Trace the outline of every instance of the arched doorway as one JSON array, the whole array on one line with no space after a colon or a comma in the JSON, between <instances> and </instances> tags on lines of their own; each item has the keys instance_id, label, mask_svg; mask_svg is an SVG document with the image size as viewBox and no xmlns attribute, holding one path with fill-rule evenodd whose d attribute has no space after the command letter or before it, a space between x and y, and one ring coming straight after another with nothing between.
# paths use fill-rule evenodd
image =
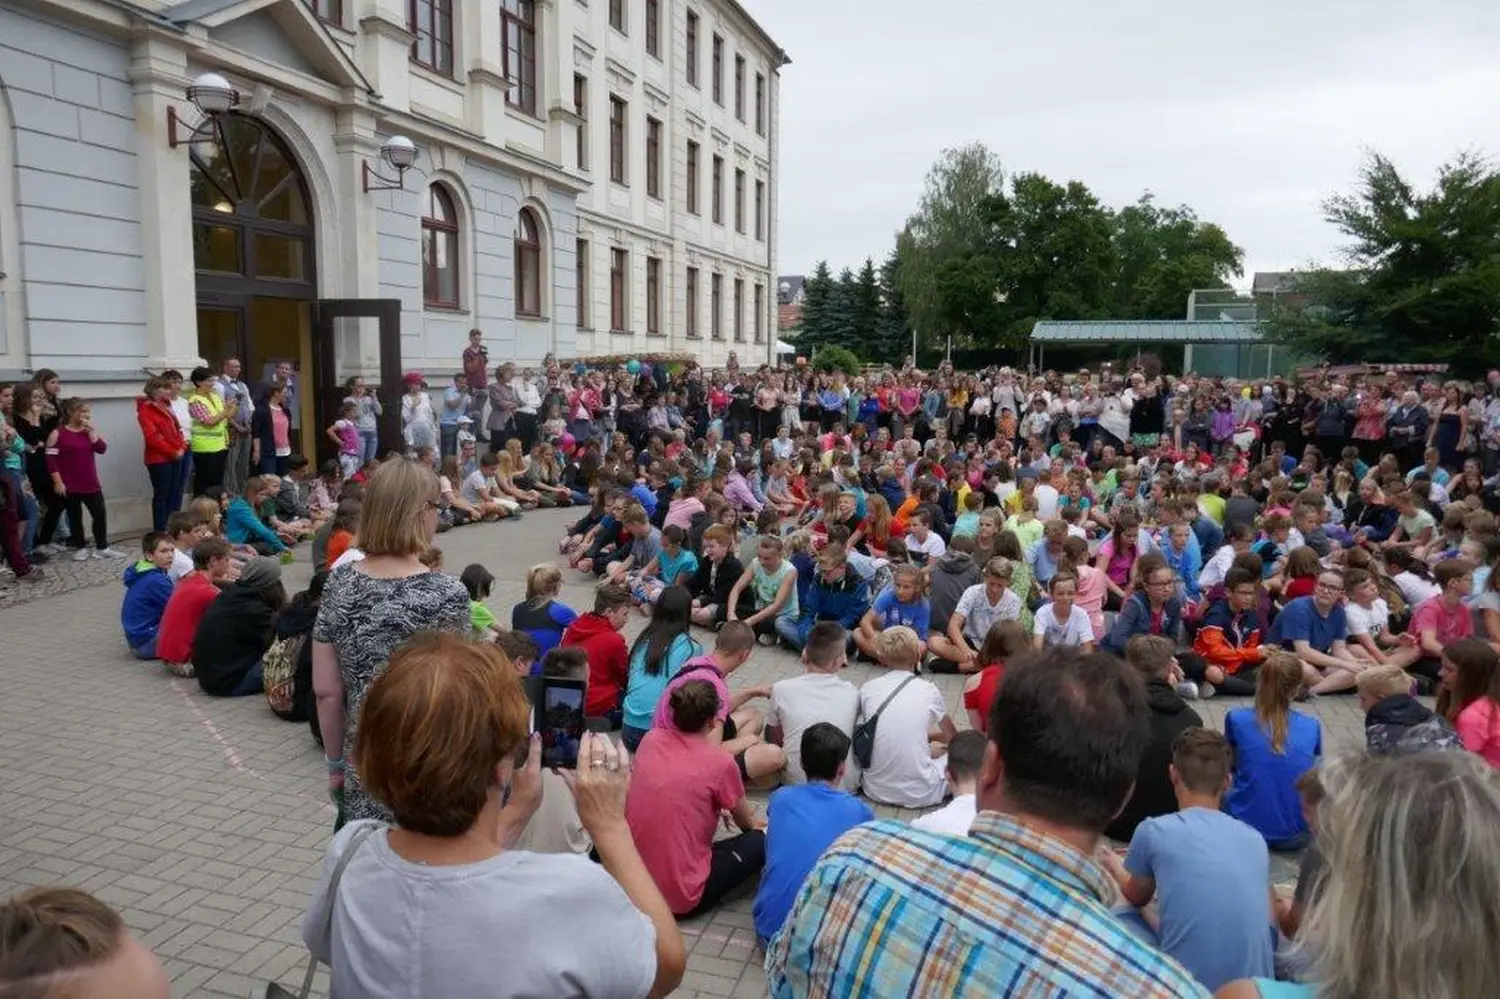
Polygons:
<instances>
[{"instance_id":1,"label":"arched doorway","mask_svg":"<svg viewBox=\"0 0 1500 999\"><path fill-rule=\"evenodd\" d=\"M227 356L241 358L246 382L253 386L269 378L278 362L290 362L298 373L312 370L311 304L316 298L314 230L308 184L290 148L266 122L248 115L229 112L206 124L204 135L190 146L191 183L199 353L214 368ZM296 392L293 426L302 426L313 418L310 392Z\"/></svg>"}]
</instances>

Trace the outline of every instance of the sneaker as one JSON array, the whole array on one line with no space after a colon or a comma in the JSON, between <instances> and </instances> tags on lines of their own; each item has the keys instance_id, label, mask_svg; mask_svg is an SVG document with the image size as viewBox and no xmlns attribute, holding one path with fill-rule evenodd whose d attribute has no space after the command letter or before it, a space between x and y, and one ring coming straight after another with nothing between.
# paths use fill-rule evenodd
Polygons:
<instances>
[{"instance_id":1,"label":"sneaker","mask_svg":"<svg viewBox=\"0 0 1500 999\"><path fill-rule=\"evenodd\" d=\"M1200 699L1207 699L1213 697L1216 693L1216 688L1212 683L1203 682L1198 685L1198 693Z\"/></svg>"},{"instance_id":2,"label":"sneaker","mask_svg":"<svg viewBox=\"0 0 1500 999\"><path fill-rule=\"evenodd\" d=\"M28 561L37 565L44 564L52 560L50 555L38 549L32 552L28 556Z\"/></svg>"},{"instance_id":3,"label":"sneaker","mask_svg":"<svg viewBox=\"0 0 1500 999\"><path fill-rule=\"evenodd\" d=\"M103 559L122 559L127 557L126 554L117 550L112 547L106 547L103 549L96 549L93 554L93 557Z\"/></svg>"},{"instance_id":4,"label":"sneaker","mask_svg":"<svg viewBox=\"0 0 1500 999\"><path fill-rule=\"evenodd\" d=\"M90 556L89 549L85 548L79 548L74 551L71 557L71 561L80 562L88 560Z\"/></svg>"},{"instance_id":5,"label":"sneaker","mask_svg":"<svg viewBox=\"0 0 1500 999\"><path fill-rule=\"evenodd\" d=\"M1197 700L1199 697L1199 688L1193 681L1182 681L1174 686L1174 691L1185 700Z\"/></svg>"}]
</instances>

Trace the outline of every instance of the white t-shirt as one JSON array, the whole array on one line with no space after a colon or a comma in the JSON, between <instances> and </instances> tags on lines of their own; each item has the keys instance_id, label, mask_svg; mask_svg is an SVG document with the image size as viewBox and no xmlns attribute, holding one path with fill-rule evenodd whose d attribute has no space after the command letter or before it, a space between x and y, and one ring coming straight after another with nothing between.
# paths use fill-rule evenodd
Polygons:
<instances>
[{"instance_id":1,"label":"white t-shirt","mask_svg":"<svg viewBox=\"0 0 1500 999\"><path fill-rule=\"evenodd\" d=\"M927 539L921 542L917 541L915 534L907 533L906 544L909 552L920 552L924 554L931 560L941 557L946 551L946 545L942 538L937 532L929 530Z\"/></svg>"},{"instance_id":2,"label":"white t-shirt","mask_svg":"<svg viewBox=\"0 0 1500 999\"><path fill-rule=\"evenodd\" d=\"M367 556L359 548L351 546L345 550L345 552L338 557L330 567L330 572L345 565L364 560Z\"/></svg>"},{"instance_id":3,"label":"white t-shirt","mask_svg":"<svg viewBox=\"0 0 1500 999\"><path fill-rule=\"evenodd\" d=\"M174 552L173 562L169 570L169 577L174 583L194 570L194 561L190 553L177 548Z\"/></svg>"},{"instance_id":4,"label":"white t-shirt","mask_svg":"<svg viewBox=\"0 0 1500 999\"><path fill-rule=\"evenodd\" d=\"M1393 576L1392 580L1397 586L1410 607L1414 608L1421 603L1441 593L1441 588L1434 582L1417 576L1409 571L1404 571Z\"/></svg>"},{"instance_id":5,"label":"white t-shirt","mask_svg":"<svg viewBox=\"0 0 1500 999\"><path fill-rule=\"evenodd\" d=\"M1205 564L1198 579L1200 589L1205 591L1222 582L1228 570L1232 566L1235 555L1233 545L1226 543L1219 548Z\"/></svg>"},{"instance_id":6,"label":"white t-shirt","mask_svg":"<svg viewBox=\"0 0 1500 999\"><path fill-rule=\"evenodd\" d=\"M965 618L963 633L972 643L981 643L994 623L1001 620L1020 620L1022 611L1021 599L1013 590L1006 588L996 605L989 603L984 582L966 588L956 606L954 613Z\"/></svg>"},{"instance_id":7,"label":"white t-shirt","mask_svg":"<svg viewBox=\"0 0 1500 999\"><path fill-rule=\"evenodd\" d=\"M869 719L904 680L909 681L880 714L876 730L870 767L862 773L861 785L865 795L875 801L900 807L923 808L940 803L946 791L946 756L934 759L929 752L929 734L947 715L946 705L937 687L928 681L895 670L865 683L859 690L860 718Z\"/></svg>"},{"instance_id":8,"label":"white t-shirt","mask_svg":"<svg viewBox=\"0 0 1500 999\"><path fill-rule=\"evenodd\" d=\"M912 821L912 827L926 831L961 836L967 835L977 813L975 794L956 795L948 804L933 812L920 816Z\"/></svg>"},{"instance_id":9,"label":"white t-shirt","mask_svg":"<svg viewBox=\"0 0 1500 999\"><path fill-rule=\"evenodd\" d=\"M803 733L814 724L821 722L833 724L847 735L852 735L859 713L860 701L859 690L850 682L836 675L821 673L807 673L778 681L772 685L766 726L780 728L786 758L785 781L790 784L804 784L807 779L799 761ZM859 769L851 751L841 787L852 792L859 787Z\"/></svg>"},{"instance_id":10,"label":"white t-shirt","mask_svg":"<svg viewBox=\"0 0 1500 999\"><path fill-rule=\"evenodd\" d=\"M1368 610L1352 601L1347 602L1345 607L1348 635L1368 635L1376 639L1389 628L1389 610L1386 601L1377 597Z\"/></svg>"},{"instance_id":11,"label":"white t-shirt","mask_svg":"<svg viewBox=\"0 0 1500 999\"><path fill-rule=\"evenodd\" d=\"M1058 510L1059 492L1052 486L1044 482L1039 482L1033 491L1038 504L1037 517L1043 521L1055 518Z\"/></svg>"},{"instance_id":12,"label":"white t-shirt","mask_svg":"<svg viewBox=\"0 0 1500 999\"><path fill-rule=\"evenodd\" d=\"M477 504L481 502L481 495L480 491L488 488L487 480L482 470L476 470L463 479L460 492L463 499L470 504Z\"/></svg>"},{"instance_id":13,"label":"white t-shirt","mask_svg":"<svg viewBox=\"0 0 1500 999\"><path fill-rule=\"evenodd\" d=\"M1092 626L1087 613L1075 603L1071 608L1069 618L1063 622L1058 621L1054 613L1054 604L1048 603L1036 611L1034 616L1033 635L1043 637L1044 647L1065 646L1077 646L1084 642L1094 642Z\"/></svg>"}]
</instances>

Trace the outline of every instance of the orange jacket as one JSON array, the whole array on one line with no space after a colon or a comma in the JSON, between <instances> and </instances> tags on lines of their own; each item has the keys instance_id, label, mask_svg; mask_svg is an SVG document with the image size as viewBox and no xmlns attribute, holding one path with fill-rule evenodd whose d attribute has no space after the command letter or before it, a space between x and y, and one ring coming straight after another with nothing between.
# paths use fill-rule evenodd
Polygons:
<instances>
[{"instance_id":1,"label":"orange jacket","mask_svg":"<svg viewBox=\"0 0 1500 999\"><path fill-rule=\"evenodd\" d=\"M1234 675L1247 666L1252 666L1261 662L1260 645L1261 638L1254 609L1236 616L1229 607L1227 601L1220 599L1211 605L1204 617L1194 640L1193 650L1210 664L1222 668L1226 674Z\"/></svg>"}]
</instances>

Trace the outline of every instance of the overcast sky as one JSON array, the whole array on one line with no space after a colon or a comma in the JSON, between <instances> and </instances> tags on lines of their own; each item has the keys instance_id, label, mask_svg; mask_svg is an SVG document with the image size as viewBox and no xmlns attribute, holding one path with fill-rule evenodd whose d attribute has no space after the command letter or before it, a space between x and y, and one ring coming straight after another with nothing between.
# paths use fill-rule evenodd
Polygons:
<instances>
[{"instance_id":1,"label":"overcast sky","mask_svg":"<svg viewBox=\"0 0 1500 999\"><path fill-rule=\"evenodd\" d=\"M803 273L825 257L834 269L884 256L918 199L925 174L942 149L981 140L999 155L1007 172L1029 170L1086 183L1106 204L1118 207L1150 189L1163 204L1186 204L1224 228L1245 253L1246 285L1252 272L1338 262L1339 235L1320 215L1324 197L1353 186L1364 150L1380 150L1426 187L1438 165L1462 148L1500 155L1500 4L1493 0L1265 0L1249 5L1156 0L1143 4L1079 0L742 0L792 58L781 82L779 264L782 273Z\"/></svg>"}]
</instances>

